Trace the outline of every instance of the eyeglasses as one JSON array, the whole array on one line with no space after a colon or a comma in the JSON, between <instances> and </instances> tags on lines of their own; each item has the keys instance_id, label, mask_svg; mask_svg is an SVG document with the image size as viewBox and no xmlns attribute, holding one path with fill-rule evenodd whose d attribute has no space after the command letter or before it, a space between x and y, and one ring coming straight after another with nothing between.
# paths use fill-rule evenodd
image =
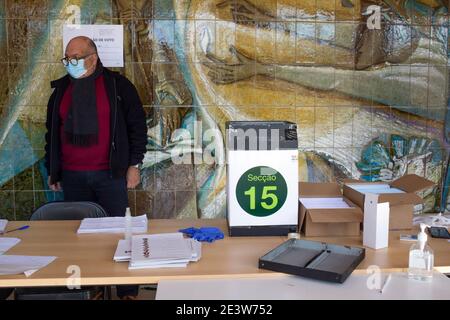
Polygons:
<instances>
[{"instance_id":1,"label":"eyeglasses","mask_svg":"<svg viewBox=\"0 0 450 320\"><path fill-rule=\"evenodd\" d=\"M82 57L75 57L71 58L67 57L67 56L61 59L61 61L64 66L68 66L69 64L69 63L74 66L77 66L79 60L84 59L92 55L97 53L98 52L95 52L88 54Z\"/></svg>"}]
</instances>

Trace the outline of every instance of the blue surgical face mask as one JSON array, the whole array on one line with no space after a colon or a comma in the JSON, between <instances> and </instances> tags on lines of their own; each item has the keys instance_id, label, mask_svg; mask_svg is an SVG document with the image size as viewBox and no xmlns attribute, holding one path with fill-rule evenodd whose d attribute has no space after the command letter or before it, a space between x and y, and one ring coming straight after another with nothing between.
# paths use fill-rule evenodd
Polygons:
<instances>
[{"instance_id":1,"label":"blue surgical face mask","mask_svg":"<svg viewBox=\"0 0 450 320\"><path fill-rule=\"evenodd\" d=\"M76 79L77 79L83 76L87 71L84 65L85 59L80 59L79 61L78 59L78 64L75 66L70 63L66 66L66 69L70 76Z\"/></svg>"}]
</instances>

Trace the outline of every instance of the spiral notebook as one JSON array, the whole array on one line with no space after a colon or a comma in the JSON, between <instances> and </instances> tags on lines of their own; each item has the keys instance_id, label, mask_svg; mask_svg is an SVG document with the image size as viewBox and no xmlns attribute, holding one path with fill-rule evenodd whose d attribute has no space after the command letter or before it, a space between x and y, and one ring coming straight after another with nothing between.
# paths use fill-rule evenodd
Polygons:
<instances>
[{"instance_id":1,"label":"spiral notebook","mask_svg":"<svg viewBox=\"0 0 450 320\"><path fill-rule=\"evenodd\" d=\"M201 243L192 239L184 238L183 233L163 233L165 234L141 235L133 236L131 242L131 259L129 265L129 269L157 268L176 267L186 267L190 261L198 261L201 256Z\"/></svg>"}]
</instances>

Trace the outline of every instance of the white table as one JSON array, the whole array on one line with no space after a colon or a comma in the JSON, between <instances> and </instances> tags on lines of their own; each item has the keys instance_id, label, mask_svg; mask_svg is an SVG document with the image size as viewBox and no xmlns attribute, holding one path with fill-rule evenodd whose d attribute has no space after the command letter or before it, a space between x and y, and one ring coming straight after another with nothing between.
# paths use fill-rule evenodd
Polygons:
<instances>
[{"instance_id":1,"label":"white table","mask_svg":"<svg viewBox=\"0 0 450 320\"><path fill-rule=\"evenodd\" d=\"M372 300L385 300L398 299L402 300L423 299L431 300L444 299L450 299L450 279L444 275L436 272L432 282L428 283L407 279L406 273L393 273L391 279L381 294L377 289L369 289L368 282L375 279L373 275L351 275L344 284L336 284L287 275L281 275L278 277L258 278L222 279L196 280L161 280L158 284L156 296L156 300L242 300L257 300L261 299L276 300L312 300L319 299L324 300L335 299L344 300L349 299ZM379 278L383 284L387 274L382 274Z\"/></svg>"}]
</instances>

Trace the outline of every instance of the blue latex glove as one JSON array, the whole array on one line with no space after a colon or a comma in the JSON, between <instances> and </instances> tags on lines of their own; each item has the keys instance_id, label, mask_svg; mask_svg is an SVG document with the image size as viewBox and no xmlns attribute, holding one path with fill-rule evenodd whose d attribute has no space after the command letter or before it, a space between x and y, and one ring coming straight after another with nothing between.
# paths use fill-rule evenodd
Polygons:
<instances>
[{"instance_id":1,"label":"blue latex glove","mask_svg":"<svg viewBox=\"0 0 450 320\"><path fill-rule=\"evenodd\" d=\"M223 239L224 235L221 230L215 227L202 227L198 232L194 234L193 238L199 241L202 241L213 242L216 240Z\"/></svg>"},{"instance_id":2,"label":"blue latex glove","mask_svg":"<svg viewBox=\"0 0 450 320\"><path fill-rule=\"evenodd\" d=\"M198 228L190 227L192 228L188 228L179 230L179 232L186 234L191 237L198 241L205 242L213 242L216 240L223 239L224 235L222 231L218 228L214 227L204 227Z\"/></svg>"},{"instance_id":3,"label":"blue latex glove","mask_svg":"<svg viewBox=\"0 0 450 320\"><path fill-rule=\"evenodd\" d=\"M189 237L193 237L193 235L197 232L198 228L190 227L191 228L180 229L179 232L183 233L189 236Z\"/></svg>"}]
</instances>

